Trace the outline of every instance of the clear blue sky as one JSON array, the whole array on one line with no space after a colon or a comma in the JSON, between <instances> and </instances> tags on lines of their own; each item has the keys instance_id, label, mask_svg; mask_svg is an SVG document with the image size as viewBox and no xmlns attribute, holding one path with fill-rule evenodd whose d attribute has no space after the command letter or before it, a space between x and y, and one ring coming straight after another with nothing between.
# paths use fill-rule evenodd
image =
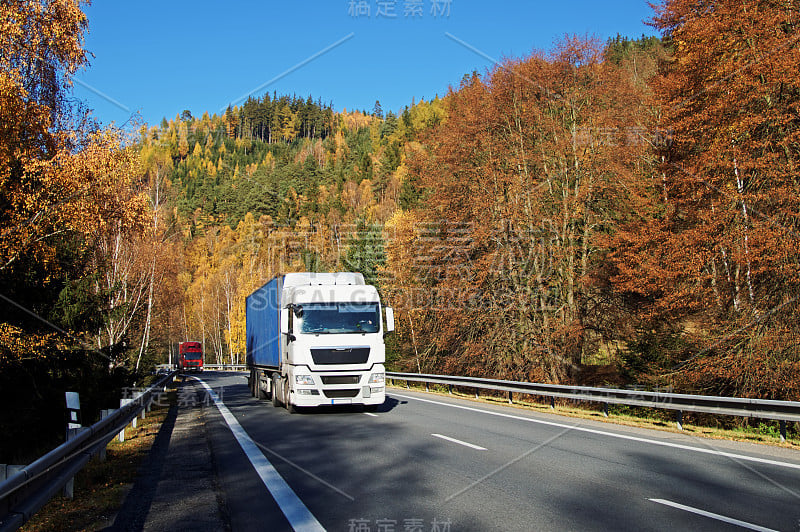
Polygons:
<instances>
[{"instance_id":1,"label":"clear blue sky","mask_svg":"<svg viewBox=\"0 0 800 532\"><path fill-rule=\"evenodd\" d=\"M234 0L225 1L145 0L130 2L96 0L84 9L90 19L86 47L94 56L89 67L77 75L74 95L88 105L102 123L122 125L137 111L150 125L188 109L195 115L218 112L255 89L256 96L272 91L324 99L340 109L372 109L378 99L386 110L399 111L413 100L445 94L449 85L457 86L463 75L476 70L483 74L497 58L526 56L534 50L549 50L554 40L566 34L592 35L604 40L619 33L631 37L655 33L645 22L653 15L645 0L480 1L476 0Z\"/></svg>"}]
</instances>

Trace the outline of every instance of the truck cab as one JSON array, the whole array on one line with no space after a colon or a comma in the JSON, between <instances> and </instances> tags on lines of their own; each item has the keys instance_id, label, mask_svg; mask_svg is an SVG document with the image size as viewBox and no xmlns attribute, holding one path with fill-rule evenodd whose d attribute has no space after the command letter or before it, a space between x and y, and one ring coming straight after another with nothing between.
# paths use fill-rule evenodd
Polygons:
<instances>
[{"instance_id":1,"label":"truck cab","mask_svg":"<svg viewBox=\"0 0 800 532\"><path fill-rule=\"evenodd\" d=\"M202 343L194 341L190 341L188 342L181 342L179 345L179 350L178 369L182 372L192 371L203 372L203 360Z\"/></svg>"}]
</instances>

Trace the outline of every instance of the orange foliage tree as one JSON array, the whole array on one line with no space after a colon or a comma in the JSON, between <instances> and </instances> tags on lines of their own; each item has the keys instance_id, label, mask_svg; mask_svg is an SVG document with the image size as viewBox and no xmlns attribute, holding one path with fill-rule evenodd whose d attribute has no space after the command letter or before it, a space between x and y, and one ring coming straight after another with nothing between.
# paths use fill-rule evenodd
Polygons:
<instances>
[{"instance_id":1,"label":"orange foliage tree","mask_svg":"<svg viewBox=\"0 0 800 532\"><path fill-rule=\"evenodd\" d=\"M410 163L410 172L427 190L418 212L421 221L416 230L413 275L428 298L410 305L425 310L424 336L432 345L431 369L524 379L562 381L569 377L589 345L597 340L598 318L606 302L593 278L603 255L602 236L615 229L630 190L636 188L639 158L646 151L647 93L620 65L603 60L601 47L591 41L567 37L551 55L536 54L526 60L500 63L483 80L474 74L446 97L448 120L423 135L424 148ZM398 284L408 277L408 260L398 264ZM390 269L402 252L389 244Z\"/></svg>"},{"instance_id":2,"label":"orange foliage tree","mask_svg":"<svg viewBox=\"0 0 800 532\"><path fill-rule=\"evenodd\" d=\"M695 345L672 358L683 365L677 380L705 392L800 398L800 354L798 350L797 303L800 294L798 249L800 204L798 169L800 145L800 90L797 74L800 63L800 13L792 3L749 0L706 3L683 0L666 0L656 7L654 23L674 45L674 56L654 85L663 104L663 127L670 130L674 141L663 149L663 190L647 207L654 216L644 225L627 229L618 243L619 286L644 296L652 304L647 309L653 317L679 324L685 342Z\"/></svg>"},{"instance_id":3,"label":"orange foliage tree","mask_svg":"<svg viewBox=\"0 0 800 532\"><path fill-rule=\"evenodd\" d=\"M93 129L87 115L75 112L67 99L72 77L87 61L82 39L87 23L77 0L28 1L3 2L0 6L0 168L0 268L6 288L15 290L17 281L29 272L14 270L21 257L25 259L24 269L34 267L42 271L45 283L64 284L64 249L82 256L97 243L97 238L110 232L134 233L143 227L147 208L145 196L137 193L133 187L141 173L138 155L135 150L125 147L119 131ZM68 264L69 275L81 275L80 268Z\"/></svg>"}]
</instances>

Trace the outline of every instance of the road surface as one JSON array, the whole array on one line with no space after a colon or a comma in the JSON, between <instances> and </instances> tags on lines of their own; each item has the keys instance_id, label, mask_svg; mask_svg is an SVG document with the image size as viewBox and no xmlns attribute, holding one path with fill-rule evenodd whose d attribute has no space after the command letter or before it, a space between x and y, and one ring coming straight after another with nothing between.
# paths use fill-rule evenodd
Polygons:
<instances>
[{"instance_id":1,"label":"road surface","mask_svg":"<svg viewBox=\"0 0 800 532\"><path fill-rule=\"evenodd\" d=\"M295 529L368 532L588 530L767 530L800 531L800 453L788 449L697 438L692 436L622 426L391 388L386 403L375 413L339 407L292 414L250 397L244 373L205 373L199 376L207 387L197 387L209 405L206 416L219 484L223 489L232 530L288 530Z\"/></svg>"}]
</instances>

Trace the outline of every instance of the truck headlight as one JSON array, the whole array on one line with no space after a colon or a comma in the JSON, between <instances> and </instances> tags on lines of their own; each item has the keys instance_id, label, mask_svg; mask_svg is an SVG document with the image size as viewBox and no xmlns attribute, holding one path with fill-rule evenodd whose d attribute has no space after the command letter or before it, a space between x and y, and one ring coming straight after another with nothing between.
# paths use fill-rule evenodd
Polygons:
<instances>
[{"instance_id":1,"label":"truck headlight","mask_svg":"<svg viewBox=\"0 0 800 532\"><path fill-rule=\"evenodd\" d=\"M376 384L383 383L385 379L385 374L383 373L374 373L370 375L369 384Z\"/></svg>"},{"instance_id":2,"label":"truck headlight","mask_svg":"<svg viewBox=\"0 0 800 532\"><path fill-rule=\"evenodd\" d=\"M296 384L305 385L313 385L315 384L313 379L312 376L308 375L297 375L296 374L295 379Z\"/></svg>"}]
</instances>

